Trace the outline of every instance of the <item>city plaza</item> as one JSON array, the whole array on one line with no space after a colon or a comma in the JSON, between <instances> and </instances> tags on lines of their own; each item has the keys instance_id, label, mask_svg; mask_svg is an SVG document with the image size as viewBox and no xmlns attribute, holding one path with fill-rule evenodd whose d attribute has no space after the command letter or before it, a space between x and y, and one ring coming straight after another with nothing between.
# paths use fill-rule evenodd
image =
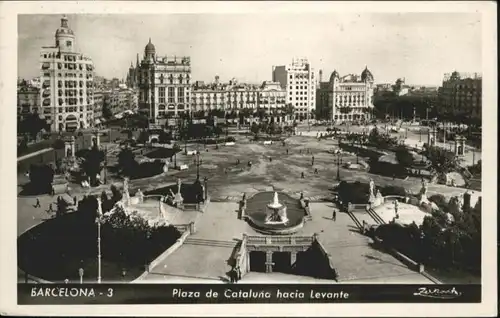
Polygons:
<instances>
[{"instance_id":1,"label":"city plaza","mask_svg":"<svg viewBox=\"0 0 500 318\"><path fill-rule=\"evenodd\" d=\"M338 144L337 140L316 138L318 132L306 126L300 128L298 135L288 137L282 142L265 143L251 140L246 134L234 134L236 142L221 145L185 144L189 154L196 149L202 160L197 166L193 155L180 152L177 156L177 165L188 165L188 170L171 169L157 176L127 182L127 192L133 197L179 183L191 183L199 176L204 182L209 199L202 211L189 211L176 208L162 202L158 196L140 199L140 204L130 208L153 220L163 219L169 224L183 228L188 233L174 251L162 254L147 270L132 281L138 283L208 282L226 282L228 272L241 255L241 245L244 240L253 261L247 260L247 271L240 282L264 282L281 281L285 282L392 283L435 283L440 281L425 272L421 273L386 251L379 248L372 239L360 233L359 223L377 224L377 219L365 211L354 211L357 221L347 213L339 213L332 219L332 211L337 208L331 201L332 189L337 182L337 173L344 181L359 181L367 183L371 180L378 186L390 184L403 187L412 193L418 193L421 187L419 179L410 177L405 180L389 178L360 171L352 171L343 166L337 167L332 151ZM279 193L279 202L304 199L308 201L309 216L302 226L288 235L265 235L241 217L241 201L246 197L250 201L256 193ZM336 280L291 274L286 268L306 246L295 242L287 248L295 239L285 242L287 237L320 244L336 273ZM49 218L45 211L33 207L35 197L19 196L18 201L18 235ZM110 178L107 184L88 189L76 184L70 184L69 196L80 199L83 195L98 194L112 183L123 189L123 180ZM439 193L449 197L463 194L466 190L439 184L428 184L428 195ZM107 163L112 162L118 151L118 144L102 142L101 146L116 150L108 152ZM404 217L420 223L424 212L416 210ZM55 199L50 196L39 196L43 208ZM354 162L357 158L351 154L343 154L343 162ZM266 244L272 244L274 252L266 252ZM272 196L268 196L269 201L258 202L262 207L271 202ZM23 185L26 177L20 174L18 184ZM394 207L389 205L384 208L392 215ZM389 220L379 208L379 217ZM259 237L269 237L261 242Z\"/></svg>"}]
</instances>

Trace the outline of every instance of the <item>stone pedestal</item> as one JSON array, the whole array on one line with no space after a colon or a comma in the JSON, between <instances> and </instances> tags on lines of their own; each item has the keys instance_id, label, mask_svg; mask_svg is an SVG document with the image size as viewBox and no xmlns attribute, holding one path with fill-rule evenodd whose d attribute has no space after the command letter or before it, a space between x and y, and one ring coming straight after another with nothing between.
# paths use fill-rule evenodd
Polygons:
<instances>
[{"instance_id":1,"label":"stone pedestal","mask_svg":"<svg viewBox=\"0 0 500 318\"><path fill-rule=\"evenodd\" d=\"M74 157L75 155L75 137L73 136L69 139L65 140L65 156L68 157Z\"/></svg>"},{"instance_id":2,"label":"stone pedestal","mask_svg":"<svg viewBox=\"0 0 500 318\"><path fill-rule=\"evenodd\" d=\"M427 144L430 146L435 146L435 145L437 138L436 130L434 129L428 131L428 137Z\"/></svg>"},{"instance_id":3,"label":"stone pedestal","mask_svg":"<svg viewBox=\"0 0 500 318\"><path fill-rule=\"evenodd\" d=\"M271 273L273 271L273 267L274 263L273 264L272 258L273 252L271 251L267 251L266 254L266 273Z\"/></svg>"},{"instance_id":4,"label":"stone pedestal","mask_svg":"<svg viewBox=\"0 0 500 318\"><path fill-rule=\"evenodd\" d=\"M465 141L466 141L465 137L461 136L457 136L455 139L455 144L454 151L456 156L464 156L465 152Z\"/></svg>"}]
</instances>

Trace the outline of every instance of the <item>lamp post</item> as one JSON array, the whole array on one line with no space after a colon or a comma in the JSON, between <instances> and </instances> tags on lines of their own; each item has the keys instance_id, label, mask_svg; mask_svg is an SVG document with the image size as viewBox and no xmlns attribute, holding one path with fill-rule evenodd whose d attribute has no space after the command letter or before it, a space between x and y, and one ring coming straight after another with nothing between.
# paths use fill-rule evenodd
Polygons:
<instances>
[{"instance_id":1,"label":"lamp post","mask_svg":"<svg viewBox=\"0 0 500 318\"><path fill-rule=\"evenodd\" d=\"M83 284L83 280L84 270L83 268L79 268L79 274L80 280L80 284Z\"/></svg>"},{"instance_id":2,"label":"lamp post","mask_svg":"<svg viewBox=\"0 0 500 318\"><path fill-rule=\"evenodd\" d=\"M340 181L340 165L342 162L341 153L339 152L336 156L337 172L337 176L336 176L338 181Z\"/></svg>"},{"instance_id":3,"label":"lamp post","mask_svg":"<svg viewBox=\"0 0 500 318\"><path fill-rule=\"evenodd\" d=\"M107 182L107 153L108 155L107 150L107 146L104 146L104 184L108 183Z\"/></svg>"},{"instance_id":4,"label":"lamp post","mask_svg":"<svg viewBox=\"0 0 500 318\"><path fill-rule=\"evenodd\" d=\"M199 180L199 168L202 163L202 159L199 151L197 151L196 155L194 160L197 168L197 175L196 180Z\"/></svg>"},{"instance_id":5,"label":"lamp post","mask_svg":"<svg viewBox=\"0 0 500 318\"><path fill-rule=\"evenodd\" d=\"M97 263L98 261L97 268L98 266L97 283L100 284L101 282L101 257L102 259L101 252L101 232L102 212L102 203L100 199L101 198L97 198L98 204L98 210L96 219L97 227L97 249L98 247L97 254L98 252L97 259Z\"/></svg>"}]
</instances>

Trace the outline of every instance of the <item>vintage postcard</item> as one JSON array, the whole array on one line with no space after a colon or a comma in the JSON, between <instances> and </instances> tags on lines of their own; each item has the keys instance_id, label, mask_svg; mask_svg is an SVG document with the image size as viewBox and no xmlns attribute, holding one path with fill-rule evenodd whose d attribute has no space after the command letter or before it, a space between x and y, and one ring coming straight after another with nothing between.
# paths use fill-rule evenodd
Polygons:
<instances>
[{"instance_id":1,"label":"vintage postcard","mask_svg":"<svg viewBox=\"0 0 500 318\"><path fill-rule=\"evenodd\" d=\"M496 143L497 81L496 4L492 2L172 2L0 2L1 121L1 198L2 204L1 313L17 315L172 315L342 316L413 315L434 316L495 315L496 306Z\"/></svg>"}]
</instances>

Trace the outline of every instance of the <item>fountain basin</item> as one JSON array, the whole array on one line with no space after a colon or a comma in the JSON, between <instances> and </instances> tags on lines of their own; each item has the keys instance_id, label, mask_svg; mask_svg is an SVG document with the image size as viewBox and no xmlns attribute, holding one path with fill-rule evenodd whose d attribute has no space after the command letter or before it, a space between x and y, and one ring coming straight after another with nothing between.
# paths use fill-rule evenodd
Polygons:
<instances>
[{"instance_id":1,"label":"fountain basin","mask_svg":"<svg viewBox=\"0 0 500 318\"><path fill-rule=\"evenodd\" d=\"M273 201L274 192L260 192L247 199L247 204L245 218L251 227L260 233L273 235L280 234L291 234L296 232L301 229L304 223L305 211L300 205L300 201L291 197L284 193L279 193L279 199L286 216L285 222L269 220L269 203Z\"/></svg>"}]
</instances>

